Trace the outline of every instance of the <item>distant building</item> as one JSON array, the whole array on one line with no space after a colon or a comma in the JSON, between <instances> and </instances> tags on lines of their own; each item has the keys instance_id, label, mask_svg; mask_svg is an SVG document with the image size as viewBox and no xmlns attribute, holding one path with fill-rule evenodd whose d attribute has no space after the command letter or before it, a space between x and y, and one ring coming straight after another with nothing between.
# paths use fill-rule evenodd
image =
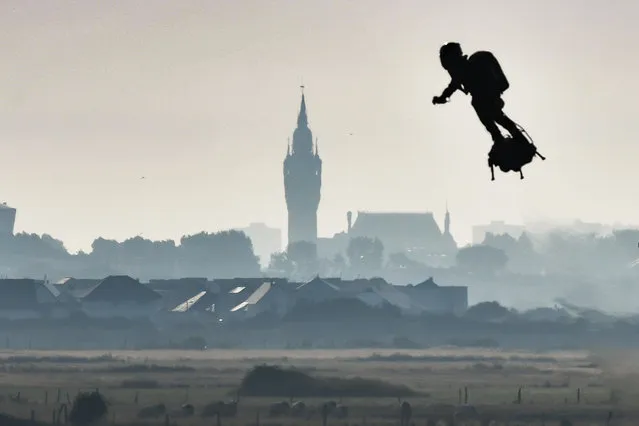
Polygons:
<instances>
[{"instance_id":1,"label":"distant building","mask_svg":"<svg viewBox=\"0 0 639 426\"><path fill-rule=\"evenodd\" d=\"M241 302L231 308L229 312L218 315L224 315L222 320L244 320L252 318L260 314L267 313L273 314L281 318L288 312L291 306L291 301L290 292L286 291L286 284L283 285L279 284L279 280L270 280L266 279L258 288L252 292L247 292L248 297L244 298Z\"/></svg>"},{"instance_id":2,"label":"distant building","mask_svg":"<svg viewBox=\"0 0 639 426\"><path fill-rule=\"evenodd\" d=\"M16 216L16 209L8 206L5 202L0 205L0 235L13 235Z\"/></svg>"},{"instance_id":3,"label":"distant building","mask_svg":"<svg viewBox=\"0 0 639 426\"><path fill-rule=\"evenodd\" d=\"M297 121L297 127L294 132L292 146L289 144L283 166L285 193L288 215L288 244L304 241L317 244L317 213L321 195L321 184L322 162L319 156L317 143L313 144L313 136L308 124L308 119L304 94L302 93L301 105Z\"/></svg>"},{"instance_id":4,"label":"distant building","mask_svg":"<svg viewBox=\"0 0 639 426\"><path fill-rule=\"evenodd\" d=\"M501 221L492 221L487 225L481 225L473 226L472 230L473 232L473 244L482 244L487 233L491 233L495 235L502 235L507 234L516 239L520 237L525 231L525 227L520 225L511 225Z\"/></svg>"},{"instance_id":5,"label":"distant building","mask_svg":"<svg viewBox=\"0 0 639 426\"><path fill-rule=\"evenodd\" d=\"M191 278L169 279L150 279L147 286L162 296L163 304L163 309L171 309L202 292L208 292L215 289L213 283L206 278L198 277L189 277Z\"/></svg>"},{"instance_id":6,"label":"distant building","mask_svg":"<svg viewBox=\"0 0 639 426\"><path fill-rule=\"evenodd\" d=\"M338 298L343 296L339 287L338 286L320 278L316 277L310 281L301 284L296 287L295 292L296 300L299 301L303 300L316 303Z\"/></svg>"},{"instance_id":7,"label":"distant building","mask_svg":"<svg viewBox=\"0 0 639 426\"><path fill-rule=\"evenodd\" d=\"M423 282L416 285L410 285L402 288L403 292L409 296L412 301L420 306L423 310L427 312L443 314L446 313L452 313L456 315L462 315L468 308L468 287L464 286L440 286L435 283L431 277Z\"/></svg>"},{"instance_id":8,"label":"distant building","mask_svg":"<svg viewBox=\"0 0 639 426\"><path fill-rule=\"evenodd\" d=\"M297 303L324 303L340 299L357 299L369 306L377 306L388 304L398 307L405 315L418 315L425 312L438 313L461 314L468 308L467 287L463 286L452 287L436 285L431 278L415 286L395 286L380 278L370 279L343 280L339 278L321 278L317 276L309 281L298 283L276 278L216 280L218 291L200 307L208 310L224 322L248 319L264 313L269 313L277 317L284 317ZM172 313L184 313L196 307L200 298L204 299L205 295L203 291L191 295L177 306L171 308ZM329 309L326 313L326 319L330 319L332 314Z\"/></svg>"},{"instance_id":9,"label":"distant building","mask_svg":"<svg viewBox=\"0 0 639 426\"><path fill-rule=\"evenodd\" d=\"M68 315L68 311L58 302L59 291L47 282L30 279L0 279L0 318L15 320L26 319L63 317Z\"/></svg>"},{"instance_id":10,"label":"distant building","mask_svg":"<svg viewBox=\"0 0 639 426\"><path fill-rule=\"evenodd\" d=\"M282 250L282 231L277 228L272 228L263 223L251 223L248 227L236 229L245 233L251 240L253 245L254 253L260 257L260 263L264 266L268 265L271 254L278 252Z\"/></svg>"},{"instance_id":11,"label":"distant building","mask_svg":"<svg viewBox=\"0 0 639 426\"><path fill-rule=\"evenodd\" d=\"M147 286L128 276L108 276L88 290L80 299L83 311L88 315L94 317L101 317L148 318L159 311L162 307L162 296Z\"/></svg>"},{"instance_id":12,"label":"distant building","mask_svg":"<svg viewBox=\"0 0 639 426\"><path fill-rule=\"evenodd\" d=\"M597 223L584 222L578 219L568 222L557 222L553 223L549 222L528 222L525 226L527 231L537 234L540 234L556 232L565 232L573 234L579 234L586 235L590 234L601 235L609 235L616 229L622 229L635 228L632 226L619 226Z\"/></svg>"},{"instance_id":13,"label":"distant building","mask_svg":"<svg viewBox=\"0 0 639 426\"><path fill-rule=\"evenodd\" d=\"M377 238L383 243L385 255L396 253L404 253L412 259L435 266L447 263L444 258L453 256L457 249L457 245L450 231L450 214L447 208L444 220L444 233L440 229L431 212L358 212L354 222L352 212L347 212L347 231L335 235L331 238L321 238L318 243L318 252L320 256L330 258L339 253L344 254L351 239L359 237Z\"/></svg>"},{"instance_id":14,"label":"distant building","mask_svg":"<svg viewBox=\"0 0 639 426\"><path fill-rule=\"evenodd\" d=\"M377 238L381 240L387 253L400 252L414 252L439 253L444 251L442 233L436 222L432 213L428 212L419 213L403 212L386 213L382 212L359 212L348 234L351 238L360 237L366 237Z\"/></svg>"}]
</instances>

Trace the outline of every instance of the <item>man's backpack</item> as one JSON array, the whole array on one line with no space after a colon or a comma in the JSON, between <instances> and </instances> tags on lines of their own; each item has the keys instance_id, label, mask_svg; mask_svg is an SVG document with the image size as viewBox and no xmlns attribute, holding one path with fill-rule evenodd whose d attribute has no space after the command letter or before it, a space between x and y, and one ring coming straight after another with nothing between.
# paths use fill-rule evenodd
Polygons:
<instances>
[{"instance_id":1,"label":"man's backpack","mask_svg":"<svg viewBox=\"0 0 639 426\"><path fill-rule=\"evenodd\" d=\"M479 51L468 57L475 75L473 78L483 87L478 87L478 89L484 91L496 92L502 95L509 87L509 82L496 58L491 52L483 51Z\"/></svg>"}]
</instances>

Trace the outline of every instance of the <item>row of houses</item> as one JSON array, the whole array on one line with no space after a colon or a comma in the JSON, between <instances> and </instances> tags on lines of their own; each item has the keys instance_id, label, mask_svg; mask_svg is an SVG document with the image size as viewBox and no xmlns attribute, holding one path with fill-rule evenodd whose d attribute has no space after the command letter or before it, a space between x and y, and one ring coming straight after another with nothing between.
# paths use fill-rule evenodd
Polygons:
<instances>
[{"instance_id":1,"label":"row of houses","mask_svg":"<svg viewBox=\"0 0 639 426\"><path fill-rule=\"evenodd\" d=\"M267 312L282 318L300 302L317 303L340 299L356 299L371 307L389 305L398 308L404 315L418 315L428 312L462 314L468 307L467 287L441 287L429 279L416 285L396 286L379 279L342 280L338 278L315 278L307 282L297 283L278 278L261 278L208 280L204 278L189 278L174 280L152 280L146 284L128 276L109 276L102 280L66 278L56 283L29 279L0 279L0 318L11 319L46 318L65 318L77 311L94 318L147 318L161 320L183 319L219 322L242 321Z\"/></svg>"}]
</instances>

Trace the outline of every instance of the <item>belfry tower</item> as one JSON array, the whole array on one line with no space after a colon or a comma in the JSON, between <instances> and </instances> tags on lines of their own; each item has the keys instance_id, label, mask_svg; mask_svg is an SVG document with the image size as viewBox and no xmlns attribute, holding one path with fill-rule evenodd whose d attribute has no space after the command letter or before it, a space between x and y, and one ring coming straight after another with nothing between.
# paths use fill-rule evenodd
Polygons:
<instances>
[{"instance_id":1,"label":"belfry tower","mask_svg":"<svg viewBox=\"0 0 639 426\"><path fill-rule=\"evenodd\" d=\"M285 192L288 214L288 244L303 241L317 244L317 212L320 200L322 162L318 154L317 143L313 144L313 137L309 126L304 93L301 85L302 91L301 105L297 121L297 127L294 131L292 146L289 142L283 167Z\"/></svg>"}]
</instances>

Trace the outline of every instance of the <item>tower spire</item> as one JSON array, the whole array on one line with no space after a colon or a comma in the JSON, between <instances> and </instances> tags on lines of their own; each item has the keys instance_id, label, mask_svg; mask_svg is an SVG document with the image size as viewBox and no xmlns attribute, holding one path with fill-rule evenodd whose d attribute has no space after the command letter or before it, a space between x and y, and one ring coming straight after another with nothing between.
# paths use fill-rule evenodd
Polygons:
<instances>
[{"instance_id":1,"label":"tower spire","mask_svg":"<svg viewBox=\"0 0 639 426\"><path fill-rule=\"evenodd\" d=\"M307 115L305 99L304 90L305 86L302 84L300 87L302 95L300 109L298 117L298 128L305 127L309 126L308 125L308 119Z\"/></svg>"},{"instance_id":2,"label":"tower spire","mask_svg":"<svg viewBox=\"0 0 639 426\"><path fill-rule=\"evenodd\" d=\"M444 232L446 234L450 234L450 214L448 208L448 202L446 199L446 211L445 215Z\"/></svg>"},{"instance_id":3,"label":"tower spire","mask_svg":"<svg viewBox=\"0 0 639 426\"><path fill-rule=\"evenodd\" d=\"M293 132L289 155L285 158L283 167L285 194L288 216L288 244L303 241L309 242L315 245L317 241L317 212L321 197L321 187L322 161L317 152L312 132L308 125L308 120L304 90L304 84L300 85L301 93L301 103L297 123L297 127Z\"/></svg>"}]
</instances>

